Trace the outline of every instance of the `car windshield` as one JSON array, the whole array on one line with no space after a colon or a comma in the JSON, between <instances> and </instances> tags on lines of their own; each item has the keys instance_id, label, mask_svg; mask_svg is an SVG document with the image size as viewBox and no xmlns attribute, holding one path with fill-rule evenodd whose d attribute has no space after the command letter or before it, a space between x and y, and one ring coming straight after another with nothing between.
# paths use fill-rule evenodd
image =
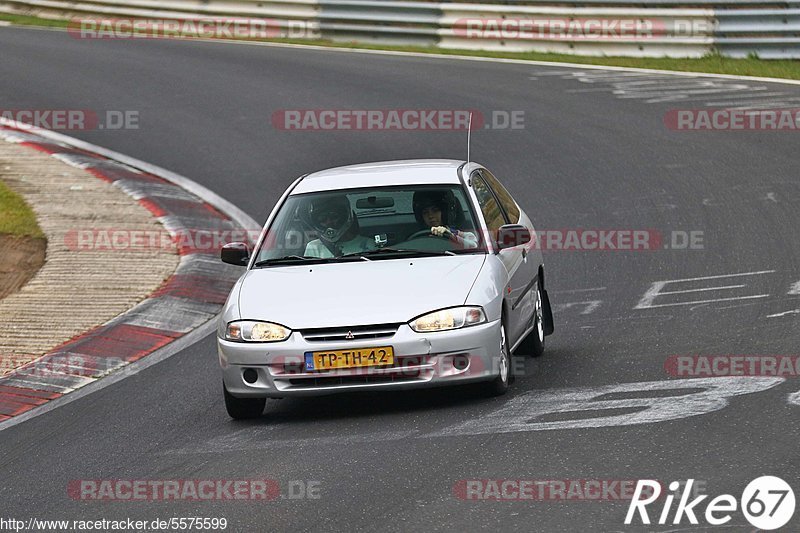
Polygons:
<instances>
[{"instance_id":1,"label":"car windshield","mask_svg":"<svg viewBox=\"0 0 800 533\"><path fill-rule=\"evenodd\" d=\"M445 256L468 253L485 253L486 249L473 212L462 187L455 185L418 185L318 192L289 196L275 217L257 253L256 265L261 267L305 263L311 258L331 262L351 260L355 257L372 260L414 256Z\"/></svg>"}]
</instances>

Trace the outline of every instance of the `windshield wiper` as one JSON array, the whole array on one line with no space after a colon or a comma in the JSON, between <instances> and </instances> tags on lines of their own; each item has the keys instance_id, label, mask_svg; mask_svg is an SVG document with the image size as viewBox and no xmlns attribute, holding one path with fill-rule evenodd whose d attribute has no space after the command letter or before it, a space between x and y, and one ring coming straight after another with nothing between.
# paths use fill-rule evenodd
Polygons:
<instances>
[{"instance_id":1,"label":"windshield wiper","mask_svg":"<svg viewBox=\"0 0 800 533\"><path fill-rule=\"evenodd\" d=\"M255 263L253 267L257 268L274 265L282 265L304 263L323 263L336 262L340 260L356 260L369 261L370 256L384 255L388 256L392 255L405 256L427 257L442 256L451 256L458 255L451 251L431 251L406 249L382 248L380 249L350 253L335 257L323 258L308 256L289 255L281 257L262 260Z\"/></svg>"},{"instance_id":2,"label":"windshield wiper","mask_svg":"<svg viewBox=\"0 0 800 533\"><path fill-rule=\"evenodd\" d=\"M267 259L259 261L254 264L254 267L259 267L277 264L283 264L300 263L312 261L319 262L327 262L329 258L321 258L309 256L288 255L283 257Z\"/></svg>"},{"instance_id":3,"label":"windshield wiper","mask_svg":"<svg viewBox=\"0 0 800 533\"><path fill-rule=\"evenodd\" d=\"M290 255L277 258L273 258L259 261L254 264L256 268L275 265L284 265L312 263L332 263L344 259L348 261L369 261L368 258L355 254L348 254L345 256L319 258L321 257Z\"/></svg>"},{"instance_id":4,"label":"windshield wiper","mask_svg":"<svg viewBox=\"0 0 800 533\"><path fill-rule=\"evenodd\" d=\"M428 257L450 255L457 255L451 251L431 251L408 249L380 248L380 249L357 252L346 254L340 257L346 258L349 257L360 257L367 258L374 255L410 255Z\"/></svg>"}]
</instances>

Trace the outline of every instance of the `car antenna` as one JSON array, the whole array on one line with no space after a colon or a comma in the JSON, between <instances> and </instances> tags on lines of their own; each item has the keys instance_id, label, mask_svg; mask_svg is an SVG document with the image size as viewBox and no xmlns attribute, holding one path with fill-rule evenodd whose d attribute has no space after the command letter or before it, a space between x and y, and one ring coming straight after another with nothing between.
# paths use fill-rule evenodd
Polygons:
<instances>
[{"instance_id":1,"label":"car antenna","mask_svg":"<svg viewBox=\"0 0 800 533\"><path fill-rule=\"evenodd\" d=\"M473 114L471 110L469 114L468 127L467 152L467 157L465 167L469 164L470 158L471 133L472 117ZM468 177L467 181L467 185L471 187L472 186L471 182L471 178Z\"/></svg>"},{"instance_id":2,"label":"car antenna","mask_svg":"<svg viewBox=\"0 0 800 533\"><path fill-rule=\"evenodd\" d=\"M467 158L466 162L469 163L470 159L470 153L471 135L472 113L470 110L469 117L468 125L467 154Z\"/></svg>"}]
</instances>

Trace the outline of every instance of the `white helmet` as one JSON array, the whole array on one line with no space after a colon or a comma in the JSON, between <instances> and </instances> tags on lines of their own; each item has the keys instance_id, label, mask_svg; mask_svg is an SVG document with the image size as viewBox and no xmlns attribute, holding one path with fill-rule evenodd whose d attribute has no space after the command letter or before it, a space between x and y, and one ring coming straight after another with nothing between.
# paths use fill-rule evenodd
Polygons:
<instances>
[{"instance_id":1,"label":"white helmet","mask_svg":"<svg viewBox=\"0 0 800 533\"><path fill-rule=\"evenodd\" d=\"M350 203L345 195L330 195L311 199L303 206L301 206L299 215L302 221L319 234L320 239L336 244L350 229L353 225L353 214Z\"/></svg>"}]
</instances>

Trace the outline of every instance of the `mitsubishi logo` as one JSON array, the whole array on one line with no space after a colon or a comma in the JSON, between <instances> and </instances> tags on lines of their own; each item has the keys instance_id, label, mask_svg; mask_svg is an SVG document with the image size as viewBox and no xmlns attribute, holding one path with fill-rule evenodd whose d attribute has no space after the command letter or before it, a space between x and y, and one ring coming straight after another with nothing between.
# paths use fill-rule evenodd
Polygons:
<instances>
[{"instance_id":1,"label":"mitsubishi logo","mask_svg":"<svg viewBox=\"0 0 800 533\"><path fill-rule=\"evenodd\" d=\"M345 337L346 339L351 340L349 339L354 339L354 335L353 335L352 331L348 331Z\"/></svg>"}]
</instances>

